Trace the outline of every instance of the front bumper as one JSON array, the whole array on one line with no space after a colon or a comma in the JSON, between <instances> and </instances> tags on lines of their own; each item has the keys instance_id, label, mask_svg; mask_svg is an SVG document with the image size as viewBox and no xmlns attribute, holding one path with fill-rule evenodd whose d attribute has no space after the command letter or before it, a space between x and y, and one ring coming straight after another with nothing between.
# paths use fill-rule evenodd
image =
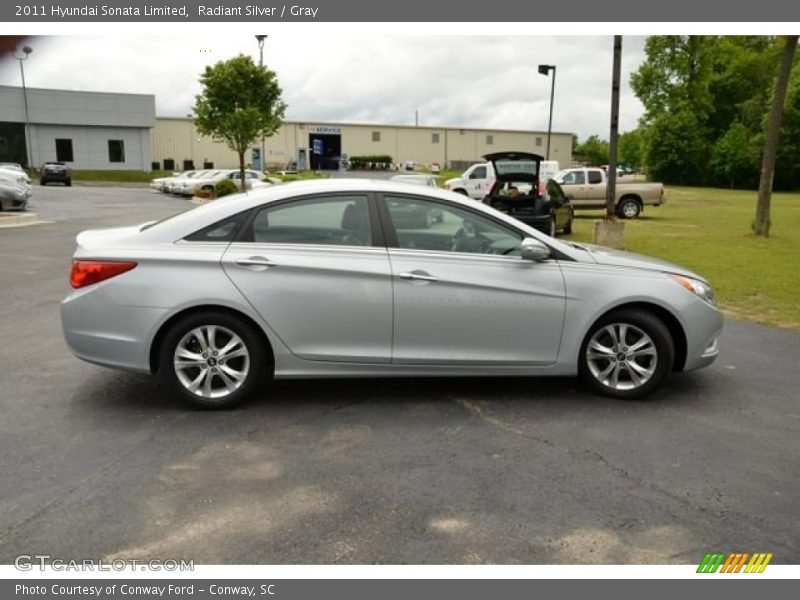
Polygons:
<instances>
[{"instance_id":1,"label":"front bumper","mask_svg":"<svg viewBox=\"0 0 800 600\"><path fill-rule=\"evenodd\" d=\"M683 370L688 371L699 369L712 364L717 358L719 354L718 339L722 332L724 323L723 315L721 311L698 298L682 311L682 315L687 339L687 348L686 359Z\"/></svg>"}]
</instances>

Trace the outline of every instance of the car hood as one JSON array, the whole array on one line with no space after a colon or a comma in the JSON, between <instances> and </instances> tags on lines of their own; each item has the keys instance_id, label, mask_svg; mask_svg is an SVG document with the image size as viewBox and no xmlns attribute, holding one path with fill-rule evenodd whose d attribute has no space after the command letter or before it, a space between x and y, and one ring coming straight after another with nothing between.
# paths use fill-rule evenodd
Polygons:
<instances>
[{"instance_id":1,"label":"car hood","mask_svg":"<svg viewBox=\"0 0 800 600\"><path fill-rule=\"evenodd\" d=\"M671 273L687 276L707 283L706 279L690 270L670 262L644 255L633 253L592 244L570 242L570 245L583 249L597 264Z\"/></svg>"}]
</instances>

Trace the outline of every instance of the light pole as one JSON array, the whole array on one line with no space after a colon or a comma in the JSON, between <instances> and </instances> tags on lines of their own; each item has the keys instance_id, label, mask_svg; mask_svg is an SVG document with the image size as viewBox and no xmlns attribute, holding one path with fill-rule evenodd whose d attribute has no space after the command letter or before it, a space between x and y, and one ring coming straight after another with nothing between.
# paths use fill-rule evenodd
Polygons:
<instances>
[{"instance_id":1,"label":"light pole","mask_svg":"<svg viewBox=\"0 0 800 600\"><path fill-rule=\"evenodd\" d=\"M30 173L32 166L32 156L30 146L29 113L26 86L23 63L33 51L29 46L25 46L21 49L22 55L18 55L16 50L13 57L19 60L21 76L25 117L25 140L27 169Z\"/></svg>"},{"instance_id":2,"label":"light pole","mask_svg":"<svg viewBox=\"0 0 800 600\"><path fill-rule=\"evenodd\" d=\"M263 50L265 39L269 36L265 35L255 35L259 48L259 66L263 69ZM260 169L262 172L266 172L265 165L265 142L264 137L261 138L260 161Z\"/></svg>"},{"instance_id":3,"label":"light pole","mask_svg":"<svg viewBox=\"0 0 800 600\"><path fill-rule=\"evenodd\" d=\"M550 102L546 152L546 160L550 160L550 148L553 110L554 92L556 73L556 65L546 65L542 64L538 66L538 72L543 75L548 76L551 70L552 72L551 95Z\"/></svg>"}]
</instances>

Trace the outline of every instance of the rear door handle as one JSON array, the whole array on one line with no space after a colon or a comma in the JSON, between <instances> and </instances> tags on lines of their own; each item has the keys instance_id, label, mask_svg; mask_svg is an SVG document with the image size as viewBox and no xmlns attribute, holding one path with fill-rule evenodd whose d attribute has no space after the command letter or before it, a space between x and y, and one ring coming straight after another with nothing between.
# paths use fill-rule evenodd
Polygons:
<instances>
[{"instance_id":1,"label":"rear door handle","mask_svg":"<svg viewBox=\"0 0 800 600\"><path fill-rule=\"evenodd\" d=\"M276 264L265 257L253 256L255 257L244 258L240 258L235 261L237 265L248 267L272 267L277 266Z\"/></svg>"},{"instance_id":2,"label":"rear door handle","mask_svg":"<svg viewBox=\"0 0 800 600\"><path fill-rule=\"evenodd\" d=\"M440 280L436 277L431 275L424 271L418 270L409 272L405 272L398 275L401 279L412 281L417 281L436 282Z\"/></svg>"}]
</instances>

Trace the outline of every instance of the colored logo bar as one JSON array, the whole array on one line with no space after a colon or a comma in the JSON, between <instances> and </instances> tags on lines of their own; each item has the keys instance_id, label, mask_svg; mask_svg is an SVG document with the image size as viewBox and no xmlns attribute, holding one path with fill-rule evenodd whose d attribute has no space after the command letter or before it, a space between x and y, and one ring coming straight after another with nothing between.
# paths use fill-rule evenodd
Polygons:
<instances>
[{"instance_id":1,"label":"colored logo bar","mask_svg":"<svg viewBox=\"0 0 800 600\"><path fill-rule=\"evenodd\" d=\"M773 556L773 553L755 553L751 554L746 553L706 553L704 558L701 562L696 571L698 573L724 573L728 574L733 573L763 573Z\"/></svg>"}]
</instances>

